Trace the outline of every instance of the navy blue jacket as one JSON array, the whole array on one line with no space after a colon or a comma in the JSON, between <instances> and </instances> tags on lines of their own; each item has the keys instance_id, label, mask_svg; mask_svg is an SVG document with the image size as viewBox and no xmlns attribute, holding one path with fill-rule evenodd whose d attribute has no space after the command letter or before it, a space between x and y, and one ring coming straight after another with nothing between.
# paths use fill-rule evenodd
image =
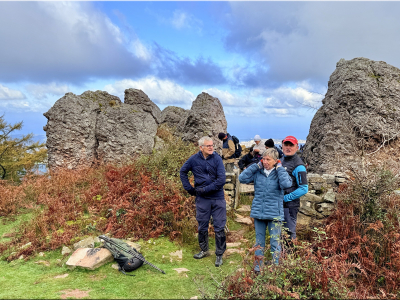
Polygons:
<instances>
[{"instance_id":1,"label":"navy blue jacket","mask_svg":"<svg viewBox=\"0 0 400 300\"><path fill-rule=\"evenodd\" d=\"M274 168L267 178L263 168L259 168L258 164L254 164L246 168L240 175L238 180L242 183L249 183L254 182L255 195L252 204L250 217L258 219L282 221L284 220L284 189L288 188L292 185L292 181L289 175L283 167Z\"/></svg>"},{"instance_id":2,"label":"navy blue jacket","mask_svg":"<svg viewBox=\"0 0 400 300\"><path fill-rule=\"evenodd\" d=\"M194 195L194 189L198 187L204 188L204 193L200 197L205 199L216 200L220 200L224 199L224 192L223 187L226 181L225 169L221 157L215 152L207 157L206 160L200 150L199 152L191 156L184 164L180 170L180 178L185 190ZM193 188L188 179L188 172L190 171L194 174L195 188Z\"/></svg>"}]
</instances>

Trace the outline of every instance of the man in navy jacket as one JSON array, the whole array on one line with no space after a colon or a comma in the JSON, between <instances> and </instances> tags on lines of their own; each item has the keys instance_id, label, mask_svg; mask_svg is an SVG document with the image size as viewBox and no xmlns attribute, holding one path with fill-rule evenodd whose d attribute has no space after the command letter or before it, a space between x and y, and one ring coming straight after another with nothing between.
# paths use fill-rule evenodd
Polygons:
<instances>
[{"instance_id":1,"label":"man in navy jacket","mask_svg":"<svg viewBox=\"0 0 400 300\"><path fill-rule=\"evenodd\" d=\"M198 141L200 151L189 158L184 164L180 170L180 176L184 189L190 194L196 196L196 219L198 222L198 239L201 251L193 256L198 260L209 255L208 240L208 229L210 217L212 215L214 226L216 250L216 259L215 266L218 267L223 264L222 256L226 249L226 238L224 230L226 222L226 205L223 187L226 181L225 169L221 157L213 150L213 140L208 137L203 137ZM190 170L193 174L195 183L193 188L188 179L188 173Z\"/></svg>"}]
</instances>

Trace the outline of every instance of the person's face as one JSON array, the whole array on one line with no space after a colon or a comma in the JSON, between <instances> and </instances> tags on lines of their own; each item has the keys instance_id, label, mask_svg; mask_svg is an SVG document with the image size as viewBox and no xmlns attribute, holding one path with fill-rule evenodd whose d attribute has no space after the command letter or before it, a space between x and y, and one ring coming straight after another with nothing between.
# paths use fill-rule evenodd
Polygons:
<instances>
[{"instance_id":1,"label":"person's face","mask_svg":"<svg viewBox=\"0 0 400 300\"><path fill-rule=\"evenodd\" d=\"M266 156L262 158L262 162L264 167L266 170L270 170L274 167L277 162L278 161L268 156Z\"/></svg>"},{"instance_id":2,"label":"person's face","mask_svg":"<svg viewBox=\"0 0 400 300\"><path fill-rule=\"evenodd\" d=\"M204 157L208 157L207 156L212 154L214 150L213 147L213 141L205 141L203 146L201 146L199 147Z\"/></svg>"},{"instance_id":3,"label":"person's face","mask_svg":"<svg viewBox=\"0 0 400 300\"><path fill-rule=\"evenodd\" d=\"M299 147L298 148L298 144L294 144L290 142L284 142L282 148L282 152L283 150L284 155L289 156L293 156L297 151Z\"/></svg>"},{"instance_id":4,"label":"person's face","mask_svg":"<svg viewBox=\"0 0 400 300\"><path fill-rule=\"evenodd\" d=\"M260 141L255 141L256 145L259 145Z\"/></svg>"}]
</instances>

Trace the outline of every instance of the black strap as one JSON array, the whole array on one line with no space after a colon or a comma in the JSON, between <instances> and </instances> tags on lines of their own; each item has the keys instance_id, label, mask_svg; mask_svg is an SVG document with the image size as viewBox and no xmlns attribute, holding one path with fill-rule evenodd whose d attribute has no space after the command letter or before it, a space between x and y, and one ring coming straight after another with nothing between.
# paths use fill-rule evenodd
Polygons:
<instances>
[{"instance_id":1,"label":"black strap","mask_svg":"<svg viewBox=\"0 0 400 300\"><path fill-rule=\"evenodd\" d=\"M136 276L134 275L126 274L125 270L122 268L120 266L118 270L122 273L127 276Z\"/></svg>"}]
</instances>

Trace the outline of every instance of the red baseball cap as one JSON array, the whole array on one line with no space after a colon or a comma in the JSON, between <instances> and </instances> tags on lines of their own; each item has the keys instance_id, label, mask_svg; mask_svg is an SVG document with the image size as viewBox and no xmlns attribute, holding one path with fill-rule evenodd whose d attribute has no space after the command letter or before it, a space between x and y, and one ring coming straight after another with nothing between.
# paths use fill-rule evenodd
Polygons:
<instances>
[{"instance_id":1,"label":"red baseball cap","mask_svg":"<svg viewBox=\"0 0 400 300\"><path fill-rule=\"evenodd\" d=\"M288 136L281 142L283 143L287 142L291 142L293 144L298 144L298 142L296 138L292 136Z\"/></svg>"}]
</instances>

